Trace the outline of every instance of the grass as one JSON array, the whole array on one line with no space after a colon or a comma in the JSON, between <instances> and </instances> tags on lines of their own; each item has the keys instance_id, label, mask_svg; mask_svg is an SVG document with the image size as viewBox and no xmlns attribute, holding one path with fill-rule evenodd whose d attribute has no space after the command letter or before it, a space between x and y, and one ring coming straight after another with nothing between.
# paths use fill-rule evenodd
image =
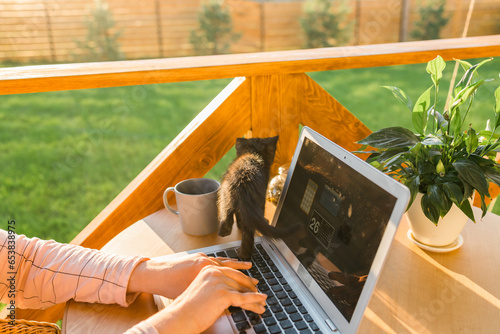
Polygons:
<instances>
[{"instance_id":1,"label":"grass","mask_svg":"<svg viewBox=\"0 0 500 334\"><path fill-rule=\"evenodd\" d=\"M68 242L108 204L227 84L229 79L197 82L45 93L11 96L0 96L0 216L3 221L15 219L17 233ZM432 83L425 71L425 64L379 68L310 73L310 75L372 130L391 125L411 126L411 114L386 90L379 87L385 85L394 85L406 90L413 100ZM484 128L486 119L492 117L493 91L498 85L498 80L485 85L478 95L471 120L477 130ZM207 176L218 179L234 155L232 150ZM482 68L481 76L498 78L500 63L496 61Z\"/></svg>"},{"instance_id":2,"label":"grass","mask_svg":"<svg viewBox=\"0 0 500 334\"><path fill-rule=\"evenodd\" d=\"M145 87L133 87L59 92L0 97L0 147L2 166L0 180L0 210L2 219L15 219L18 233L68 242L89 222L163 149L228 82L224 80L213 82L181 83L173 85L158 85Z\"/></svg>"}]
</instances>

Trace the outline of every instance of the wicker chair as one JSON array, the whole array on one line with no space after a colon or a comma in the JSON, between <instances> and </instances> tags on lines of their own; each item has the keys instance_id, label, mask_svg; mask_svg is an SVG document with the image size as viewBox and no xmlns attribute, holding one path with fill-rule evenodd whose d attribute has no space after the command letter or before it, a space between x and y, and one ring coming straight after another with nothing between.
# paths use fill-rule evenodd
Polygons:
<instances>
[{"instance_id":1,"label":"wicker chair","mask_svg":"<svg viewBox=\"0 0 500 334\"><path fill-rule=\"evenodd\" d=\"M22 320L14 320L14 325L11 324L11 320L4 319L0 319L0 334L8 333L11 334L61 334L61 329L56 324L45 322L32 321Z\"/></svg>"}]
</instances>

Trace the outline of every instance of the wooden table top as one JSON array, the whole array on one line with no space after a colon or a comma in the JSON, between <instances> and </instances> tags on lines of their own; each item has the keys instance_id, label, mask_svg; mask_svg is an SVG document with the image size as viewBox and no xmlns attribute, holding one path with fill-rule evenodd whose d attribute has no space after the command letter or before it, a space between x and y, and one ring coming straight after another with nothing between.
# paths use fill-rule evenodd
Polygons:
<instances>
[{"instance_id":1,"label":"wooden table top","mask_svg":"<svg viewBox=\"0 0 500 334\"><path fill-rule=\"evenodd\" d=\"M384 267L359 329L359 333L497 333L500 326L500 216L488 213L483 220L475 224L469 221L462 233L465 241L463 247L448 253L435 253L421 250L407 238L408 225L405 214L401 222ZM160 210L126 229L106 245L103 250L122 255L141 255L153 257L240 239L239 231L235 228L230 236L222 238L214 234L202 237L188 236L181 231L177 217L166 210ZM128 309L113 305L102 305L71 302L67 303L63 324L63 332L74 334L82 333L105 334L121 333L155 312L156 308L150 295L143 294ZM266 215L272 215L272 205L266 209Z\"/></svg>"}]
</instances>

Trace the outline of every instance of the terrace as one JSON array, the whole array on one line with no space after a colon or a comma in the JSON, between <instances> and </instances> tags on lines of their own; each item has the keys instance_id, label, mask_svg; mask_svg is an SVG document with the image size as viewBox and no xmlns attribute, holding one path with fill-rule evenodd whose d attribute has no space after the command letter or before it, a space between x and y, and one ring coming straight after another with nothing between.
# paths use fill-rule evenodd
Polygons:
<instances>
[{"instance_id":1,"label":"terrace","mask_svg":"<svg viewBox=\"0 0 500 334\"><path fill-rule=\"evenodd\" d=\"M279 134L280 138L273 170L290 161L301 125L308 125L351 152L359 147L355 142L368 135L371 131L305 73L309 72L422 63L441 55L445 60L500 56L500 35L467 38L303 50L146 60L20 67L0 69L0 95L139 85L227 78L234 78L228 86L161 152L71 243L92 248L100 249L114 237L133 223L158 211L163 208L162 195L166 187L187 178L202 177L229 151L237 137L245 136L261 137ZM43 311L18 311L19 318L53 321L61 319L64 305L57 305Z\"/></svg>"}]
</instances>

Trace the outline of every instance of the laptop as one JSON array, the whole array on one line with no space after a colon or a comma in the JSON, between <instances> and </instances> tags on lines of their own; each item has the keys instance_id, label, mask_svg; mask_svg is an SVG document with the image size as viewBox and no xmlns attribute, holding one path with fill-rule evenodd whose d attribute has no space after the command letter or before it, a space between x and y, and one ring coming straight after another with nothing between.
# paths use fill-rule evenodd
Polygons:
<instances>
[{"instance_id":1,"label":"laptop","mask_svg":"<svg viewBox=\"0 0 500 334\"><path fill-rule=\"evenodd\" d=\"M260 315L233 307L227 310L206 333L355 333L360 323L375 286L401 218L408 204L410 193L406 187L308 127L303 127L275 213L272 224L279 228L300 226L279 241L264 237L256 238L252 257L253 267L244 273L259 279L258 289L268 295L266 313ZM237 257L238 241L170 255L174 257L201 251L211 256ZM165 307L165 299L155 296L159 308Z\"/></svg>"}]
</instances>

